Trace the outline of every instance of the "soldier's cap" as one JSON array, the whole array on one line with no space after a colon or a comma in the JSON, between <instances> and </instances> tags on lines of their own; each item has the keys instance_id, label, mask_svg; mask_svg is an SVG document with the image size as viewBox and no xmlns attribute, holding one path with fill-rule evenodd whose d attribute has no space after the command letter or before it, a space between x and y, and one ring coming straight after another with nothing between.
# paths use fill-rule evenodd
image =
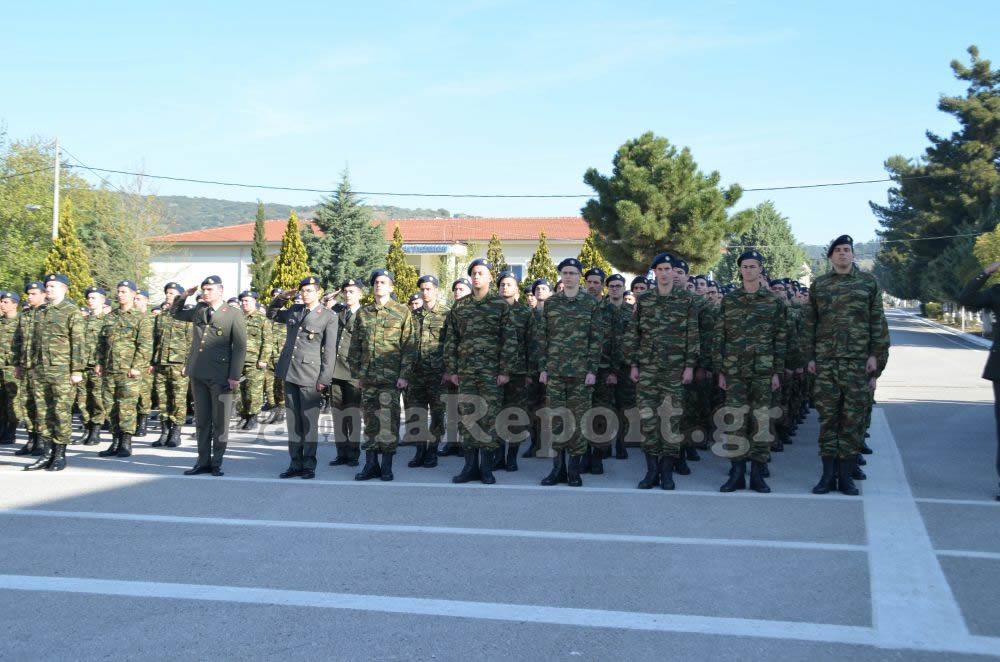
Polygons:
<instances>
[{"instance_id":1,"label":"soldier's cap","mask_svg":"<svg viewBox=\"0 0 1000 662\"><path fill-rule=\"evenodd\" d=\"M21 300L20 295L12 291L0 291L0 299L9 299L15 302L20 302Z\"/></svg>"},{"instance_id":2,"label":"soldier's cap","mask_svg":"<svg viewBox=\"0 0 1000 662\"><path fill-rule=\"evenodd\" d=\"M280 288L273 288L271 291L271 295L272 297L276 295L281 293L283 290Z\"/></svg>"},{"instance_id":3,"label":"soldier's cap","mask_svg":"<svg viewBox=\"0 0 1000 662\"><path fill-rule=\"evenodd\" d=\"M394 283L394 276L390 270L380 268L373 271L369 279L369 284L374 285L376 278L384 276Z\"/></svg>"},{"instance_id":4,"label":"soldier's cap","mask_svg":"<svg viewBox=\"0 0 1000 662\"><path fill-rule=\"evenodd\" d=\"M138 289L137 294L144 297L148 299L149 297L148 291L145 289Z\"/></svg>"},{"instance_id":5,"label":"soldier's cap","mask_svg":"<svg viewBox=\"0 0 1000 662\"><path fill-rule=\"evenodd\" d=\"M784 286L784 282L780 279L773 279L768 281L769 286L772 287L779 285Z\"/></svg>"},{"instance_id":6,"label":"soldier's cap","mask_svg":"<svg viewBox=\"0 0 1000 662\"><path fill-rule=\"evenodd\" d=\"M552 289L552 285L548 280L544 278L540 278L535 280L532 284L531 288L533 293L536 292L538 287L543 285L549 287L550 291Z\"/></svg>"},{"instance_id":7,"label":"soldier's cap","mask_svg":"<svg viewBox=\"0 0 1000 662\"><path fill-rule=\"evenodd\" d=\"M717 283L714 281L706 278L706 283L707 287L717 287Z\"/></svg>"},{"instance_id":8,"label":"soldier's cap","mask_svg":"<svg viewBox=\"0 0 1000 662\"><path fill-rule=\"evenodd\" d=\"M102 296L107 296L107 292L104 288L96 287L91 287L86 289L84 293L85 297L91 294L98 294Z\"/></svg>"},{"instance_id":9,"label":"soldier's cap","mask_svg":"<svg viewBox=\"0 0 1000 662\"><path fill-rule=\"evenodd\" d=\"M46 285L50 282L59 282L67 286L69 285L69 279L67 275L58 273L49 273L43 279L43 281Z\"/></svg>"},{"instance_id":10,"label":"soldier's cap","mask_svg":"<svg viewBox=\"0 0 1000 662\"><path fill-rule=\"evenodd\" d=\"M515 273L511 271L504 271L497 276L497 285L501 281L506 278L510 278L514 280L515 284L519 285L520 281L517 277Z\"/></svg>"},{"instance_id":11,"label":"soldier's cap","mask_svg":"<svg viewBox=\"0 0 1000 662\"><path fill-rule=\"evenodd\" d=\"M31 281L25 284L24 291L26 293L33 289L44 291L45 287L43 282L38 281Z\"/></svg>"},{"instance_id":12,"label":"soldier's cap","mask_svg":"<svg viewBox=\"0 0 1000 662\"><path fill-rule=\"evenodd\" d=\"M681 268L685 273L689 273L689 266L687 262L681 258L675 256L671 256L672 264L674 268Z\"/></svg>"},{"instance_id":13,"label":"soldier's cap","mask_svg":"<svg viewBox=\"0 0 1000 662\"><path fill-rule=\"evenodd\" d=\"M314 276L307 276L300 281L299 286L300 288L309 285L315 285L320 288L322 287L319 279Z\"/></svg>"},{"instance_id":14,"label":"soldier's cap","mask_svg":"<svg viewBox=\"0 0 1000 662\"><path fill-rule=\"evenodd\" d=\"M163 292L166 293L170 290L174 290L177 294L183 294L186 290L182 285L176 282L169 282L163 287Z\"/></svg>"},{"instance_id":15,"label":"soldier's cap","mask_svg":"<svg viewBox=\"0 0 1000 662\"><path fill-rule=\"evenodd\" d=\"M533 297L534 292L533 287L532 285L528 285L524 287L522 291L524 295L532 295Z\"/></svg>"},{"instance_id":16,"label":"soldier's cap","mask_svg":"<svg viewBox=\"0 0 1000 662\"><path fill-rule=\"evenodd\" d=\"M708 281L708 279L707 275L703 274L698 274L692 277L696 280L700 279L703 280Z\"/></svg>"},{"instance_id":17,"label":"soldier's cap","mask_svg":"<svg viewBox=\"0 0 1000 662\"><path fill-rule=\"evenodd\" d=\"M256 300L258 297L256 292L249 290L245 290L238 295L238 299L241 300L245 298L250 298Z\"/></svg>"},{"instance_id":18,"label":"soldier's cap","mask_svg":"<svg viewBox=\"0 0 1000 662\"><path fill-rule=\"evenodd\" d=\"M839 245L850 245L853 252L853 238L850 236L845 234L840 236L833 240L828 249L827 254L827 258L831 257L835 248Z\"/></svg>"},{"instance_id":19,"label":"soldier's cap","mask_svg":"<svg viewBox=\"0 0 1000 662\"><path fill-rule=\"evenodd\" d=\"M351 278L346 280L341 284L340 289L343 290L349 287L356 287L362 290L364 289L364 285L363 281L359 279L355 279Z\"/></svg>"},{"instance_id":20,"label":"soldier's cap","mask_svg":"<svg viewBox=\"0 0 1000 662\"><path fill-rule=\"evenodd\" d=\"M484 266L488 270L492 272L493 268L491 264L484 258L477 258L470 263L467 270L467 274L471 277L473 268L477 266Z\"/></svg>"},{"instance_id":21,"label":"soldier's cap","mask_svg":"<svg viewBox=\"0 0 1000 662\"><path fill-rule=\"evenodd\" d=\"M201 282L201 286L210 285L222 285L222 279L217 275L212 275L207 277Z\"/></svg>"},{"instance_id":22,"label":"soldier's cap","mask_svg":"<svg viewBox=\"0 0 1000 662\"><path fill-rule=\"evenodd\" d=\"M417 285L418 287L425 283L429 283L436 287L439 286L439 279L432 275L423 275L418 278Z\"/></svg>"},{"instance_id":23,"label":"soldier's cap","mask_svg":"<svg viewBox=\"0 0 1000 662\"><path fill-rule=\"evenodd\" d=\"M471 290L472 286L470 281L466 278L462 277L457 279L453 282L451 288L453 292L457 285L462 284L466 286Z\"/></svg>"},{"instance_id":24,"label":"soldier's cap","mask_svg":"<svg viewBox=\"0 0 1000 662\"><path fill-rule=\"evenodd\" d=\"M122 280L117 284L116 288L125 287L133 291L137 293L138 289L134 282L130 280Z\"/></svg>"},{"instance_id":25,"label":"soldier's cap","mask_svg":"<svg viewBox=\"0 0 1000 662\"><path fill-rule=\"evenodd\" d=\"M598 267L592 267L591 269L587 270L583 277L586 279L593 275L596 275L600 277L603 282L606 277L606 275L604 271Z\"/></svg>"},{"instance_id":26,"label":"soldier's cap","mask_svg":"<svg viewBox=\"0 0 1000 662\"><path fill-rule=\"evenodd\" d=\"M669 252L664 252L655 256L652 261L650 266L650 270L653 271L657 266L661 264L665 264L673 266L673 257Z\"/></svg>"},{"instance_id":27,"label":"soldier's cap","mask_svg":"<svg viewBox=\"0 0 1000 662\"><path fill-rule=\"evenodd\" d=\"M620 281L624 287L625 280L624 275L615 273L609 276L605 280L605 285L609 285L612 281Z\"/></svg>"},{"instance_id":28,"label":"soldier's cap","mask_svg":"<svg viewBox=\"0 0 1000 662\"><path fill-rule=\"evenodd\" d=\"M632 281L630 287L634 288L635 285L640 283L648 286L650 281L644 276L635 276Z\"/></svg>"},{"instance_id":29,"label":"soldier's cap","mask_svg":"<svg viewBox=\"0 0 1000 662\"><path fill-rule=\"evenodd\" d=\"M574 258L565 258L558 264L557 268L557 272L561 272L564 268L569 267L574 267L582 273L583 272L582 263L578 259Z\"/></svg>"},{"instance_id":30,"label":"soldier's cap","mask_svg":"<svg viewBox=\"0 0 1000 662\"><path fill-rule=\"evenodd\" d=\"M418 293L414 293L409 296L409 300L410 302L421 299L421 295Z\"/></svg>"},{"instance_id":31,"label":"soldier's cap","mask_svg":"<svg viewBox=\"0 0 1000 662\"><path fill-rule=\"evenodd\" d=\"M237 297L234 296L227 299L226 303L229 304L233 305L238 304L239 301Z\"/></svg>"},{"instance_id":32,"label":"soldier's cap","mask_svg":"<svg viewBox=\"0 0 1000 662\"><path fill-rule=\"evenodd\" d=\"M690 283L694 283L696 279L695 276L689 275L687 279L687 282Z\"/></svg>"},{"instance_id":33,"label":"soldier's cap","mask_svg":"<svg viewBox=\"0 0 1000 662\"><path fill-rule=\"evenodd\" d=\"M738 267L740 266L744 260L751 259L756 260L762 266L764 262L764 257L760 252L755 249L749 249L740 254L737 260Z\"/></svg>"},{"instance_id":34,"label":"soldier's cap","mask_svg":"<svg viewBox=\"0 0 1000 662\"><path fill-rule=\"evenodd\" d=\"M800 288L800 292L806 294L809 292L809 288L805 286L801 286Z\"/></svg>"},{"instance_id":35,"label":"soldier's cap","mask_svg":"<svg viewBox=\"0 0 1000 662\"><path fill-rule=\"evenodd\" d=\"M801 287L801 285L799 281L795 280L790 280L791 284L797 289Z\"/></svg>"}]
</instances>

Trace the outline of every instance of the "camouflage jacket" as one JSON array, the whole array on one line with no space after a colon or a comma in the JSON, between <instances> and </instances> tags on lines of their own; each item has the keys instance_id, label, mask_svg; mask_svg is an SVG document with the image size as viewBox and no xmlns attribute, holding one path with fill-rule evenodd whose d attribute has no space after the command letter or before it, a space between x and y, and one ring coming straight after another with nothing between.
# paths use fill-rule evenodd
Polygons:
<instances>
[{"instance_id":1,"label":"camouflage jacket","mask_svg":"<svg viewBox=\"0 0 1000 662\"><path fill-rule=\"evenodd\" d=\"M423 307L413 313L414 323L417 329L416 354L416 372L425 375L436 376L439 380L444 371L444 343L446 322L450 309L444 304L439 302L432 311Z\"/></svg>"},{"instance_id":2,"label":"camouflage jacket","mask_svg":"<svg viewBox=\"0 0 1000 662\"><path fill-rule=\"evenodd\" d=\"M86 366L84 352L85 339L84 334L84 317L75 305L65 300L57 304L44 304L33 311L33 321L31 325L30 343L25 343L21 348L19 359L21 368L45 366L69 366L72 373L82 373Z\"/></svg>"},{"instance_id":3,"label":"camouflage jacket","mask_svg":"<svg viewBox=\"0 0 1000 662\"><path fill-rule=\"evenodd\" d=\"M145 313L141 313L133 308L126 312L118 308L105 316L98 348L98 361L105 373L122 373L132 369L143 370L150 365L153 341L151 317Z\"/></svg>"},{"instance_id":4,"label":"camouflage jacket","mask_svg":"<svg viewBox=\"0 0 1000 662\"><path fill-rule=\"evenodd\" d=\"M537 336L539 372L547 372L550 376L583 378L586 374L598 374L603 347L607 320L600 300L594 298L581 289L574 298L569 298L563 291L554 294L545 302L537 328Z\"/></svg>"},{"instance_id":5,"label":"camouflage jacket","mask_svg":"<svg viewBox=\"0 0 1000 662\"><path fill-rule=\"evenodd\" d=\"M861 271L855 267L849 274L840 274L832 271L816 278L810 289L810 302L807 310L803 343L806 361L826 359L866 359L870 356L888 356L889 336L884 320L880 288L872 275Z\"/></svg>"},{"instance_id":6,"label":"camouflage jacket","mask_svg":"<svg viewBox=\"0 0 1000 662\"><path fill-rule=\"evenodd\" d=\"M175 318L167 310L155 317L153 325L153 340L152 365L184 364L190 351L192 324Z\"/></svg>"},{"instance_id":7,"label":"camouflage jacket","mask_svg":"<svg viewBox=\"0 0 1000 662\"><path fill-rule=\"evenodd\" d=\"M606 320L602 326L605 330L600 361L600 369L621 377L627 372L624 355L624 342L625 336L632 312L632 308L628 304L622 303L619 307L605 299L602 310Z\"/></svg>"},{"instance_id":8,"label":"camouflage jacket","mask_svg":"<svg viewBox=\"0 0 1000 662\"><path fill-rule=\"evenodd\" d=\"M245 316L245 321L247 337L246 352L244 360L244 366L255 366L259 362L269 362L273 355L272 337L273 333L266 315L258 311Z\"/></svg>"},{"instance_id":9,"label":"camouflage jacket","mask_svg":"<svg viewBox=\"0 0 1000 662\"><path fill-rule=\"evenodd\" d=\"M784 372L787 347L788 320L786 307L776 296L762 288L751 294L741 287L725 297L721 304L716 334L716 360L718 371L730 377L770 376Z\"/></svg>"},{"instance_id":10,"label":"camouflage jacket","mask_svg":"<svg viewBox=\"0 0 1000 662\"><path fill-rule=\"evenodd\" d=\"M271 370L275 369L282 350L285 344L287 338L288 328L287 324L281 324L268 320L267 327L270 338L271 352L267 359L269 365L268 366Z\"/></svg>"},{"instance_id":11,"label":"camouflage jacket","mask_svg":"<svg viewBox=\"0 0 1000 662\"><path fill-rule=\"evenodd\" d=\"M706 299L702 309L699 314L699 338L700 342L699 359L699 367L713 372L717 369L714 345L716 340L716 329L719 323L720 308Z\"/></svg>"},{"instance_id":12,"label":"camouflage jacket","mask_svg":"<svg viewBox=\"0 0 1000 662\"><path fill-rule=\"evenodd\" d=\"M14 341L12 349L12 363L24 369L33 367L32 358L33 354L31 347L36 314L40 307L26 309L18 315L16 328L14 334Z\"/></svg>"},{"instance_id":13,"label":"camouflage jacket","mask_svg":"<svg viewBox=\"0 0 1000 662\"><path fill-rule=\"evenodd\" d=\"M0 317L0 367L12 366L14 363L14 343L19 321L17 317L13 318Z\"/></svg>"},{"instance_id":14,"label":"camouflage jacket","mask_svg":"<svg viewBox=\"0 0 1000 662\"><path fill-rule=\"evenodd\" d=\"M697 367L700 344L698 321L698 309L692 295L682 288L674 286L668 294L661 295L655 287L638 297L625 342L626 363L631 366L637 366L642 370L653 370L658 372L679 373L685 369Z\"/></svg>"},{"instance_id":15,"label":"camouflage jacket","mask_svg":"<svg viewBox=\"0 0 1000 662\"><path fill-rule=\"evenodd\" d=\"M92 368L98 365L97 358L98 348L101 331L103 327L105 319L104 315L98 316L92 313L84 318L84 335L85 339L84 350L84 358L85 364L88 368Z\"/></svg>"},{"instance_id":16,"label":"camouflage jacket","mask_svg":"<svg viewBox=\"0 0 1000 662\"><path fill-rule=\"evenodd\" d=\"M538 373L536 320L533 309L521 301L517 301L512 305L508 304L510 308L510 320L516 334L517 344L517 354L516 359L511 368L511 375L533 375Z\"/></svg>"},{"instance_id":17,"label":"camouflage jacket","mask_svg":"<svg viewBox=\"0 0 1000 662\"><path fill-rule=\"evenodd\" d=\"M446 374L492 379L499 375L511 375L518 358L518 338L512 322L510 306L493 290L477 301L474 295L468 295L454 304L448 316L444 355Z\"/></svg>"},{"instance_id":18,"label":"camouflage jacket","mask_svg":"<svg viewBox=\"0 0 1000 662\"><path fill-rule=\"evenodd\" d=\"M371 303L358 309L349 352L349 361L353 374L369 385L394 385L399 378L411 380L416 353L412 315L407 306L391 299L384 304Z\"/></svg>"}]
</instances>

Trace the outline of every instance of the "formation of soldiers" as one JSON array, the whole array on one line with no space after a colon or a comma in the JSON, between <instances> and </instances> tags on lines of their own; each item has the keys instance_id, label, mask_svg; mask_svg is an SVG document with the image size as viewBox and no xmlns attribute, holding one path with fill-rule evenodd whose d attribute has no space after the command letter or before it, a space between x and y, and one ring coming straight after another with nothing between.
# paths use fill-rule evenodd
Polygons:
<instances>
[{"instance_id":1,"label":"formation of soldiers","mask_svg":"<svg viewBox=\"0 0 1000 662\"><path fill-rule=\"evenodd\" d=\"M364 282L352 279L325 296L317 278L306 278L297 290L275 291L266 312L249 290L220 309L218 301L183 305L197 289L167 283L163 305L144 311L146 296L130 281L119 282L110 312L104 289L87 290L87 314L65 299L67 277L54 273L24 287L24 295L0 291L0 362L2 366L3 443L11 443L21 422L29 438L17 454L39 456L26 470L65 468L75 405L84 426L80 444L97 445L106 427L112 444L98 455L130 457L133 437L145 435L145 417L158 409L162 435L151 446L176 447L191 404L191 382L204 382L205 398L195 397L200 456L193 473L220 474L229 419L211 408L231 394L240 430L252 430L270 409L275 423L288 411L290 467L280 477L315 477L320 411L327 409L333 414L336 457L329 465L363 465L355 480L393 480L392 460L402 442L415 446L410 467L434 468L440 456L463 455L464 466L452 481L496 483L495 471L518 471L518 457L551 457L553 467L541 484L580 486L583 474L601 475L606 458L627 459L629 446L639 446L646 462L639 489L675 489L675 475L686 476L705 450L731 461L731 471L720 491L767 491L772 457L792 442L811 405L819 411L822 474L813 492L857 494L875 385L888 359L888 332L877 283L854 265L853 240L845 234L830 244L831 272L816 279L811 289L787 278L768 279L766 257L752 248L739 256L740 282L721 287L705 275L692 275L684 258L664 252L651 259L649 275L627 280L568 258L558 265L559 282L520 283L514 272L495 273L486 259L476 259L451 287L454 303L448 307L437 277L421 275L416 294L395 293L393 273L379 268ZM188 378L214 359L225 368L215 377ZM210 276L201 287L221 290L221 280ZM365 287L371 288L373 302L361 305ZM221 315L232 315L224 336Z\"/></svg>"}]
</instances>

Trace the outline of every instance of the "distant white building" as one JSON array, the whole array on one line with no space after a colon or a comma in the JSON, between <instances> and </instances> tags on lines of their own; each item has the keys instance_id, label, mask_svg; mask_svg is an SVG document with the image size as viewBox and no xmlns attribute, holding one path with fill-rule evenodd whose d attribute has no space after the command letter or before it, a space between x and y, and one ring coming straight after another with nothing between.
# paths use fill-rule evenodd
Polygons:
<instances>
[{"instance_id":1,"label":"distant white building","mask_svg":"<svg viewBox=\"0 0 1000 662\"><path fill-rule=\"evenodd\" d=\"M415 267L420 274L437 274L439 256L447 256L453 268L456 261L465 260L466 246L473 241L479 248L477 257L485 256L486 244L495 232L502 243L506 260L518 277L523 278L532 255L537 248L540 231L545 231L551 257L556 264L564 258L578 256L590 229L581 217L544 217L540 218L437 218L397 219L381 221L386 240L390 241L397 224L403 236L407 262ZM165 282L176 281L187 287L197 285L208 275L220 275L227 294L234 295L250 287L251 249L255 223L242 224L159 236L153 240L169 247L155 254L151 262L150 291L155 302ZM279 219L265 221L268 257L278 255L287 220ZM307 219L301 219L301 224L312 223Z\"/></svg>"}]
</instances>

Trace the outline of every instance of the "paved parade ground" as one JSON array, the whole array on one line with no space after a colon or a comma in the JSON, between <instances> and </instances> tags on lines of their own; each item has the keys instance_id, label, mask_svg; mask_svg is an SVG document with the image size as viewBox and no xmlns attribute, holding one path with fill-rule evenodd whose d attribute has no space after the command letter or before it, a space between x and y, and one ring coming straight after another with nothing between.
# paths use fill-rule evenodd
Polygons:
<instances>
[{"instance_id":1,"label":"paved parade ground","mask_svg":"<svg viewBox=\"0 0 1000 662\"><path fill-rule=\"evenodd\" d=\"M401 448L392 483L352 481L357 468L326 466L334 454L332 444L322 444L316 480L277 479L288 463L283 430L264 437L234 432L221 477L180 475L195 463L196 450L187 426L181 449L149 448L156 434L136 441L131 459L99 459L96 447L71 446L63 473L19 471L35 458L14 457L15 445L0 449L0 610L7 623L0 659L438 659L583 659L928 660L1000 655L1000 508L994 464L996 445L990 384L979 377L989 351L900 311L889 311L892 345L888 367L879 383L861 497L810 494L820 470L815 411L772 465L771 494L717 492L730 465L704 452L689 476L675 476L676 492L634 489L645 470L641 453L631 448L629 461L607 460L605 476L584 475L584 488L538 486L551 467L548 460L521 460L519 473L496 472L498 485L450 484L463 460L449 456L435 469L408 469L412 448Z\"/></svg>"}]
</instances>

